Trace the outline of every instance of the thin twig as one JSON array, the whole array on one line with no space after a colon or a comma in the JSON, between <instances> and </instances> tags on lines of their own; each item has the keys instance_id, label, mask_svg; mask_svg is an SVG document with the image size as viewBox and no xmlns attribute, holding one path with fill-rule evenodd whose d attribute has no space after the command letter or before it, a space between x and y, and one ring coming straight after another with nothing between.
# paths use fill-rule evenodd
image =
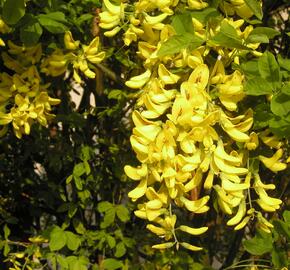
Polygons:
<instances>
[{"instance_id":1,"label":"thin twig","mask_svg":"<svg viewBox=\"0 0 290 270\"><path fill-rule=\"evenodd\" d=\"M242 240L244 235L244 230L243 230L236 232L234 239L231 246L229 250L229 252L223 264L220 269L220 270L225 269L231 265L236 257L237 254L239 250L241 243Z\"/></svg>"},{"instance_id":2,"label":"thin twig","mask_svg":"<svg viewBox=\"0 0 290 270\"><path fill-rule=\"evenodd\" d=\"M113 71L107 67L101 64L96 64L97 67L105 74L111 79L117 83L124 85L124 80Z\"/></svg>"}]
</instances>

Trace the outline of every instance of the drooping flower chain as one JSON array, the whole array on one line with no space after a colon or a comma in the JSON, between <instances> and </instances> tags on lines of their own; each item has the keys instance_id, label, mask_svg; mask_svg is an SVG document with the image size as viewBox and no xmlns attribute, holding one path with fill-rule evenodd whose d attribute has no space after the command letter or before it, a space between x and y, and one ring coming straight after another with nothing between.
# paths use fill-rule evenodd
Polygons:
<instances>
[{"instance_id":1,"label":"drooping flower chain","mask_svg":"<svg viewBox=\"0 0 290 270\"><path fill-rule=\"evenodd\" d=\"M251 131L253 123L253 112L250 108L240 113L239 103L246 95L243 89L244 75L239 71L227 72L229 66L233 61L238 66L240 58L250 52L243 50L224 48L213 42L207 42L217 35L223 25L230 25L253 55L260 56L257 43L246 44L245 40L253 29L252 25L241 30L245 20L222 19L219 23L205 23L192 16L192 23L196 37L207 43L194 49L181 49L178 53L160 54L163 44L178 32L170 24L170 17L174 15L174 9L203 10L209 6L206 1L188 0L186 5L176 0L152 1L145 0L135 1L132 5L123 3L118 6L113 4L108 0L104 0L100 26L105 29L104 36L111 37L124 29L123 38L125 45L129 46L133 42L138 42L138 56L143 59L144 73L131 78L126 83L127 87L139 90L138 107L132 115L135 126L130 140L140 164L137 168L128 165L124 168L128 177L138 182L137 187L127 194L134 202L142 198L143 203L138 204L135 215L150 222L146 227L167 242L152 246L161 249L180 245L195 252L203 248L180 241L176 235L176 229L192 235L198 235L207 231L208 227L194 228L178 224L174 209L182 208L196 214L202 214L209 210L208 202L213 188L219 208L230 217L226 224L237 230L244 228L251 219L257 218L257 226L269 233L272 226L260 211L272 212L278 209L283 201L269 196L267 191L275 189L275 185L265 183L256 172L249 170L249 152L256 149L261 142L278 151L270 158L258 156L264 165L274 173L286 169L286 163L279 162L283 154L282 145L275 136L271 136L267 130L258 134ZM254 14L244 1L224 1L220 9L228 15L236 15L248 19ZM249 195L252 189L256 192L257 199L254 205ZM211 51L219 56L215 59L211 55Z\"/></svg>"}]
</instances>

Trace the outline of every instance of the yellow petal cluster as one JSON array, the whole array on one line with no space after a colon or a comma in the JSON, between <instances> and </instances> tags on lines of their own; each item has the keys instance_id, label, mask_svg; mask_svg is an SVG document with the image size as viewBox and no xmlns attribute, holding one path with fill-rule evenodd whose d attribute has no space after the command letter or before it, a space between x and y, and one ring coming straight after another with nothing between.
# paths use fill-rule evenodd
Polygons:
<instances>
[{"instance_id":1,"label":"yellow petal cluster","mask_svg":"<svg viewBox=\"0 0 290 270\"><path fill-rule=\"evenodd\" d=\"M75 41L72 36L71 32L66 32L64 36L64 42L66 50L65 53L62 49L57 49L48 57L43 61L41 67L41 71L47 75L54 76L54 77L59 76L65 73L71 64L73 68L73 77L75 81L80 84L83 81L80 73L84 74L84 76L91 79L95 78L94 64L100 63L105 57L105 52L99 50L99 45L100 41L98 36L91 41L89 45L81 45L79 41Z\"/></svg>"},{"instance_id":2,"label":"yellow petal cluster","mask_svg":"<svg viewBox=\"0 0 290 270\"><path fill-rule=\"evenodd\" d=\"M139 162L139 166L126 165L124 169L127 176L138 183L128 194L132 201L139 201L135 216L150 221L146 228L167 242L154 245L155 250L181 246L192 251L198 251L202 248L178 240L180 232L197 235L207 232L207 227L194 228L179 224L175 213L184 210L196 215L209 211L211 195L216 194L213 198L221 211L228 215L227 225L239 231L256 218L258 226L265 231L271 230L271 225L263 216L259 210L269 212L277 210L281 206L281 201L268 195L267 190L276 188L274 184L265 184L260 178L259 173L250 167L249 162L252 151L257 149L263 143L278 150L273 157L256 156L267 168L275 172L286 169L286 164L281 161L282 153L282 143L268 133L257 133L252 130L253 122L253 110L239 104L246 96L244 89L244 74L238 69L230 72L230 64L234 63L238 66L242 57L249 53L245 48L249 48L251 53L256 56L261 55L256 50L260 44L247 44L247 38L254 28L246 25L243 19L224 18L217 24L203 22L193 16L192 21L195 36L203 40L203 44L193 49L189 47L178 52L160 56L159 52L164 44L172 37L178 34L170 23L175 12L180 9L203 10L209 6L209 1L191 0L181 2L168 0L153 1L147 0L139 0L128 6L128 12L124 11L127 6L121 2L120 6L111 6L104 1L105 8L101 15L104 23L109 11L116 17L111 27L101 25L105 30L113 28L114 34L120 31L115 31L121 24L124 44L128 46L134 43L138 49L137 55L143 62L143 70L128 79L125 84L128 88L139 90L135 109L132 114L134 126L130 140L133 149ZM221 10L228 15L237 15L246 19L254 15L243 0L221 1ZM223 26L230 31L232 36L239 37L241 49L224 47L214 40L219 34ZM252 202L251 194L257 197L256 203Z\"/></svg>"},{"instance_id":3,"label":"yellow petal cluster","mask_svg":"<svg viewBox=\"0 0 290 270\"><path fill-rule=\"evenodd\" d=\"M227 15L232 16L236 13L239 16L243 18L249 18L253 16L253 12L246 3L245 0L225 0L227 1L223 1L220 5L220 7Z\"/></svg>"},{"instance_id":4,"label":"yellow petal cluster","mask_svg":"<svg viewBox=\"0 0 290 270\"><path fill-rule=\"evenodd\" d=\"M5 34L10 32L10 30L9 26L6 25L2 18L0 18L0 33ZM3 40L2 39L1 37L0 40L0 46L5 46L5 44Z\"/></svg>"},{"instance_id":5,"label":"yellow petal cluster","mask_svg":"<svg viewBox=\"0 0 290 270\"><path fill-rule=\"evenodd\" d=\"M44 126L46 126L49 120L55 116L51 112L52 106L60 103L60 99L51 98L48 94L47 90L50 84L44 84L39 74L38 67L37 67L40 63L42 52L42 48L40 44L32 47L19 46L8 40L8 51L2 53L2 59L5 66L12 71L9 74L4 72L0 74L0 126L3 126L1 130L1 135L4 135L8 128L7 124L11 123L16 137L21 138L23 134L30 135L31 125L36 122L37 122Z\"/></svg>"},{"instance_id":6,"label":"yellow petal cluster","mask_svg":"<svg viewBox=\"0 0 290 270\"><path fill-rule=\"evenodd\" d=\"M104 0L103 3L103 7L104 11L100 14L100 22L99 26L107 30L104 34L105 36L110 37L111 37L117 34L121 29L122 28L118 25L123 22L122 21L124 18L124 10L126 5L122 3L122 1L120 5L116 5L112 3L108 0Z\"/></svg>"}]
</instances>

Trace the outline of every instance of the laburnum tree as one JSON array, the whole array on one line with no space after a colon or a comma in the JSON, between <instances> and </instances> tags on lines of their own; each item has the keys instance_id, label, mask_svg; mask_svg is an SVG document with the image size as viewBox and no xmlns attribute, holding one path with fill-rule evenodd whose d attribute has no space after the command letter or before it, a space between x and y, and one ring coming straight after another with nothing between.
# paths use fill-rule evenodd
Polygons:
<instances>
[{"instance_id":1,"label":"laburnum tree","mask_svg":"<svg viewBox=\"0 0 290 270\"><path fill-rule=\"evenodd\" d=\"M290 40L289 1L231 0L102 0L44 0L0 0L1 62L0 85L0 223L2 232L0 237L0 269L18 270L59 269L64 270L165 269L288 269L290 228L289 194L290 74L289 46Z\"/></svg>"}]
</instances>

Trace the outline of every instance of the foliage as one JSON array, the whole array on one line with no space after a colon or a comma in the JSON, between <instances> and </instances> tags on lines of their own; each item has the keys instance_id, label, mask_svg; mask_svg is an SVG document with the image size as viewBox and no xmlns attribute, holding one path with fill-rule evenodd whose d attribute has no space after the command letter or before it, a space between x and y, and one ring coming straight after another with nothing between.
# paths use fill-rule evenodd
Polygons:
<instances>
[{"instance_id":1,"label":"foliage","mask_svg":"<svg viewBox=\"0 0 290 270\"><path fill-rule=\"evenodd\" d=\"M1 59L0 88L0 269L59 269L67 270L104 269L281 269L289 265L289 211L285 210L289 202L289 172L286 168L289 161L290 95L289 25L280 14L287 9L287 1L229 0L100 1L96 0L0 0Z\"/></svg>"}]
</instances>

